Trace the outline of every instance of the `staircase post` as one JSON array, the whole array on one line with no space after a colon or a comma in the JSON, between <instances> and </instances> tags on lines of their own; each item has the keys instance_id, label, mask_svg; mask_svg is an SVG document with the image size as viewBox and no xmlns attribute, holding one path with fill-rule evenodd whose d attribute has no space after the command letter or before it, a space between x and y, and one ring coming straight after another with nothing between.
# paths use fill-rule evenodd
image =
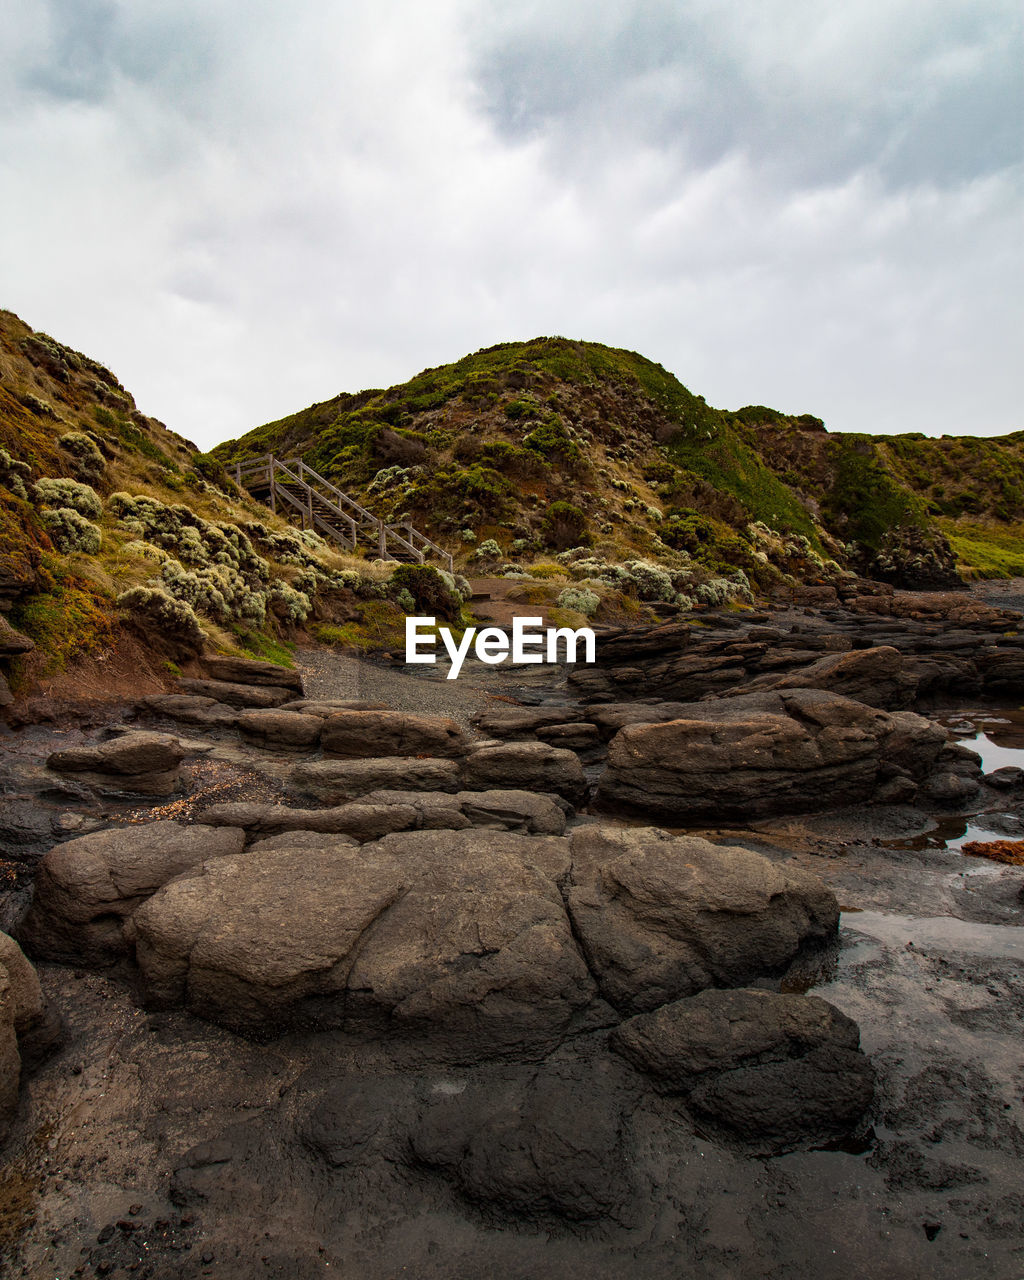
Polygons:
<instances>
[{"instance_id":1,"label":"staircase post","mask_svg":"<svg viewBox=\"0 0 1024 1280\"><path fill-rule=\"evenodd\" d=\"M386 543L386 535L385 526L383 521L378 521L378 540L379 558L383 560L387 558Z\"/></svg>"}]
</instances>

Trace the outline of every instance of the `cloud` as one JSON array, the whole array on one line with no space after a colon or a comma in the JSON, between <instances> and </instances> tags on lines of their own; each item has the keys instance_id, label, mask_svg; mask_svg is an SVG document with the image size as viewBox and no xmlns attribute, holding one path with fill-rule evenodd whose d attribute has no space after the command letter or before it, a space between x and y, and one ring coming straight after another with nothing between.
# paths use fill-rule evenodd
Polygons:
<instances>
[{"instance_id":1,"label":"cloud","mask_svg":"<svg viewBox=\"0 0 1024 1280\"><path fill-rule=\"evenodd\" d=\"M613 0L502 3L310 0L298 9L236 0L53 0L13 14L0 58L0 265L8 290L1 303L111 365L147 411L206 446L341 390L388 384L492 342L556 332L642 350L716 404L759 402L820 414L836 429L992 432L1020 427L1017 367L1020 164L1014 129L1014 9L998 0L919 6L908 0L825 9L801 0L770 6Z\"/></svg>"}]
</instances>

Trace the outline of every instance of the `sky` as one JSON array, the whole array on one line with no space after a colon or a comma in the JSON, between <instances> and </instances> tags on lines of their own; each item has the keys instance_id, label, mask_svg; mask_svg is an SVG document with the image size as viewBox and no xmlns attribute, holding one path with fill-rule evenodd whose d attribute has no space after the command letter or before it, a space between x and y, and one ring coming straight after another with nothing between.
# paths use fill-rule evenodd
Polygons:
<instances>
[{"instance_id":1,"label":"sky","mask_svg":"<svg viewBox=\"0 0 1024 1280\"><path fill-rule=\"evenodd\" d=\"M492 343L558 334L641 351L719 408L755 403L822 417L831 430L992 435L1023 428L1024 256L1022 10L1017 0L345 0L0 0L0 306L110 366L144 409L204 448L339 392L390 385Z\"/></svg>"}]
</instances>

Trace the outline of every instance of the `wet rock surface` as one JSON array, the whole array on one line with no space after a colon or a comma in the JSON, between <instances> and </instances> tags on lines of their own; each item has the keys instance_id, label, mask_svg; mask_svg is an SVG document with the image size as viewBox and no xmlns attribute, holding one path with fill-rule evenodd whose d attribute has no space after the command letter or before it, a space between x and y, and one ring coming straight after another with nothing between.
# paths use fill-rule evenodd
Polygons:
<instances>
[{"instance_id":1,"label":"wet rock surface","mask_svg":"<svg viewBox=\"0 0 1024 1280\"><path fill-rule=\"evenodd\" d=\"M80 944L100 918L97 958L37 962L41 993L65 1023L61 1048L20 1073L1 1186L19 1188L0 1218L13 1275L290 1276L566 1276L824 1276L1017 1276L1022 1263L1024 1127L1019 1085L1024 921L1020 869L959 854L982 818L1001 839L1024 835L1024 809L1009 760L954 745L907 710L904 657L916 658L914 708L938 686L921 664L1015 680L1011 658L977 652L978 634L1002 650L1007 620L946 600L903 618L901 598L881 593L827 618L836 601L754 622L722 618L722 639L766 649L756 664L731 651L712 670L744 673L694 684L671 705L644 672L642 705L628 701L630 677L610 701L581 704L564 685L499 686L532 705L484 702L493 670L467 668L465 689L450 704L467 754L328 758L308 724L309 743L240 728L280 714L318 721L355 710L437 716L450 692L443 683L373 669L362 685L333 681L321 656L298 685L270 672L206 667L211 684L290 690L281 707L233 707L221 697L179 693L172 704L147 699L136 722L180 742L179 790L160 798L106 792L44 767L48 755L124 741L122 724L14 734L0 780L6 839L23 875L95 831L114 852L95 861L116 892L72 921L46 889L32 912ZM814 808L745 811L735 784L684 833L650 831L651 813L586 812L606 746L628 725L671 729L681 702L714 735L721 702L791 698L802 708L855 704L851 724L791 718L841 755L854 728L885 758L864 801L821 783ZM790 654L846 688L749 684L795 671ZM153 831L196 831L202 855L158 856ZM900 653L856 662L858 629ZM663 633L636 637L636 669L656 660ZM21 889L4 906L12 925L29 906ZM125 852L149 832L151 865Z\"/></svg>"},{"instance_id":2,"label":"wet rock surface","mask_svg":"<svg viewBox=\"0 0 1024 1280\"><path fill-rule=\"evenodd\" d=\"M738 990L707 990L627 1021L613 1032L612 1044L639 1068L651 1074L662 1088L680 1094L699 1123L722 1129L763 1154L773 1154L805 1144L821 1145L850 1139L862 1124L873 1097L874 1072L860 1048L857 1023L820 998L742 989Z\"/></svg>"}]
</instances>

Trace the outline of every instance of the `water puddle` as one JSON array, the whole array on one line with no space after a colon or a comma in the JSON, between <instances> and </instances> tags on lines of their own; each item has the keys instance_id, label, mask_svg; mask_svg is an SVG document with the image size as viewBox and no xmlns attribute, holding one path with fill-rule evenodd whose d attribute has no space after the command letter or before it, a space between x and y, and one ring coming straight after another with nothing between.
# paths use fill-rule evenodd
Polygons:
<instances>
[{"instance_id":1,"label":"water puddle","mask_svg":"<svg viewBox=\"0 0 1024 1280\"><path fill-rule=\"evenodd\" d=\"M960 744L974 751L981 757L983 770L987 773L1008 766L1024 767L1024 708L953 712L933 717L940 724L947 728Z\"/></svg>"},{"instance_id":2,"label":"water puddle","mask_svg":"<svg viewBox=\"0 0 1024 1280\"><path fill-rule=\"evenodd\" d=\"M959 852L964 844L972 842L984 843L1024 838L1024 822L1013 814L991 812L981 814L943 818L938 819L932 828L915 836L901 839L875 841L887 848L917 851L931 849Z\"/></svg>"},{"instance_id":3,"label":"water puddle","mask_svg":"<svg viewBox=\"0 0 1024 1280\"><path fill-rule=\"evenodd\" d=\"M997 959L1024 960L1024 927L975 923L952 917L921 918L864 910L849 918L844 914L841 924L845 933L862 934L888 945L902 948L908 946L925 951L957 952Z\"/></svg>"}]
</instances>

